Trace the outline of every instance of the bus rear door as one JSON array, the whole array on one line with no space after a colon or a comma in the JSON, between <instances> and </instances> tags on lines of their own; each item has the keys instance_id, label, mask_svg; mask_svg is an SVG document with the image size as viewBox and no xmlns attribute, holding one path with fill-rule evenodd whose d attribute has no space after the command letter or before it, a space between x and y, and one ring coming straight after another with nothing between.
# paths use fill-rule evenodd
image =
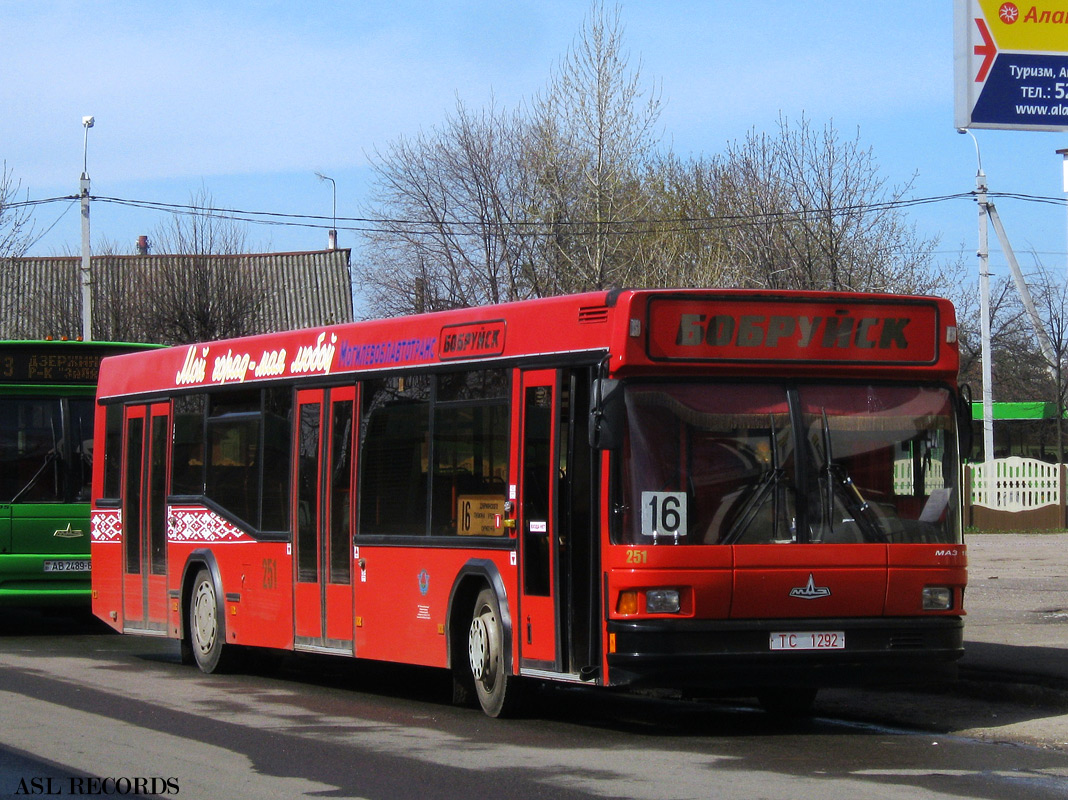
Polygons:
<instances>
[{"instance_id":1,"label":"bus rear door","mask_svg":"<svg viewBox=\"0 0 1068 800\"><path fill-rule=\"evenodd\" d=\"M130 406L125 409L123 477L124 483L122 516L123 524L123 606L124 630L165 635L167 627L167 530L166 494L170 436L170 407L168 403Z\"/></svg>"},{"instance_id":2,"label":"bus rear door","mask_svg":"<svg viewBox=\"0 0 1068 800\"><path fill-rule=\"evenodd\" d=\"M295 555L294 598L295 615L294 644L298 650L354 654L353 644L352 485L354 460L355 386L298 391L298 419L294 484L296 496L294 507Z\"/></svg>"}]
</instances>

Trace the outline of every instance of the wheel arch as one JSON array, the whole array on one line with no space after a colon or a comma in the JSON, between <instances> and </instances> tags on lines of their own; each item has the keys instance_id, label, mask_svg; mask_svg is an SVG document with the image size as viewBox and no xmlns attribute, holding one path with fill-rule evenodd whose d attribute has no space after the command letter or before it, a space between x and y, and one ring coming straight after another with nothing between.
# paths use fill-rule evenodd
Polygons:
<instances>
[{"instance_id":1,"label":"wheel arch","mask_svg":"<svg viewBox=\"0 0 1068 800\"><path fill-rule=\"evenodd\" d=\"M221 621L225 621L225 596L223 592L221 573L214 555L208 548L198 548L191 552L184 565L181 584L179 621L181 626L179 634L179 638L184 640L188 634L188 620L190 596L196 576L200 569L207 569L211 577L215 589L217 618Z\"/></svg>"},{"instance_id":2,"label":"wheel arch","mask_svg":"<svg viewBox=\"0 0 1068 800\"><path fill-rule=\"evenodd\" d=\"M471 621L471 617L478 594L484 588L491 588L497 597L501 613L501 621L504 637L505 670L512 671L512 620L508 595L504 582L495 563L488 559L471 559L459 570L450 592L446 621L447 665L451 670L457 658L462 663L467 657L467 641L465 633Z\"/></svg>"}]
</instances>

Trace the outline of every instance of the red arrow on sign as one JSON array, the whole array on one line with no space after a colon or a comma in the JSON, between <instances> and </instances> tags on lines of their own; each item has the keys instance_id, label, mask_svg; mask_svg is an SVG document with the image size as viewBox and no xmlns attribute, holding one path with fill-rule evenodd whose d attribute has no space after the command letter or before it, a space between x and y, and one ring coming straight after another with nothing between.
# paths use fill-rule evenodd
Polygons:
<instances>
[{"instance_id":1,"label":"red arrow on sign","mask_svg":"<svg viewBox=\"0 0 1068 800\"><path fill-rule=\"evenodd\" d=\"M997 52L996 46L989 32L984 19L976 18L975 22L984 41L984 45L975 45L973 54L983 56L984 58L974 82L984 82L996 56Z\"/></svg>"}]
</instances>

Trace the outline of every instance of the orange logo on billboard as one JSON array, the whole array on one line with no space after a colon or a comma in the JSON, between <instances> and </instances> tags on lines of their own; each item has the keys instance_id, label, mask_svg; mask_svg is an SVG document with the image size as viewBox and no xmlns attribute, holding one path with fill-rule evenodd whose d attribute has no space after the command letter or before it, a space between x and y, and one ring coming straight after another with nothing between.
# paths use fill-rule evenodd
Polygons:
<instances>
[{"instance_id":1,"label":"orange logo on billboard","mask_svg":"<svg viewBox=\"0 0 1068 800\"><path fill-rule=\"evenodd\" d=\"M1019 17L1019 11L1017 6L1011 2L1007 2L1002 4L998 12L1000 20L1005 24L1012 24L1016 22Z\"/></svg>"}]
</instances>

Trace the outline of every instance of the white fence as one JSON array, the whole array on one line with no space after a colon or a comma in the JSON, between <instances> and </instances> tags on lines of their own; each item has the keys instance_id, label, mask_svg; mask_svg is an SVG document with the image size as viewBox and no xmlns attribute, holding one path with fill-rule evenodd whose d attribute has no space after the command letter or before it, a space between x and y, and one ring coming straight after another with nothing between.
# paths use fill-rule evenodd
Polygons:
<instances>
[{"instance_id":1,"label":"white fence","mask_svg":"<svg viewBox=\"0 0 1068 800\"><path fill-rule=\"evenodd\" d=\"M1060 465L1019 457L1008 457L985 463L971 465L971 505L1002 511L1027 511L1061 503L1060 482Z\"/></svg>"},{"instance_id":2,"label":"white fence","mask_svg":"<svg viewBox=\"0 0 1068 800\"><path fill-rule=\"evenodd\" d=\"M914 466L912 459L899 459L894 462L894 475L893 479L894 491L895 495L912 495L915 489ZM926 466L924 472L925 494L930 495L934 490L944 486L943 462L939 459L932 459Z\"/></svg>"}]
</instances>

